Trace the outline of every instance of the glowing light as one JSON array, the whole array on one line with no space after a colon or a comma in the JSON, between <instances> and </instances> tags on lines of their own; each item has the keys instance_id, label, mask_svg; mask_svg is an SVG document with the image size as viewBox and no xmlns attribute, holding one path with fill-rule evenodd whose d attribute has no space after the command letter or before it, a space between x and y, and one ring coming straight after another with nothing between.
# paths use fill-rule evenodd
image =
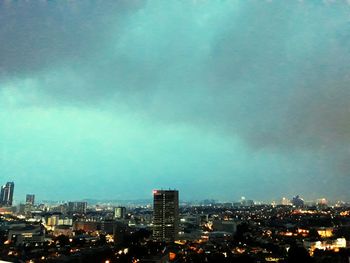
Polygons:
<instances>
[{"instance_id":1,"label":"glowing light","mask_svg":"<svg viewBox=\"0 0 350 263\"><path fill-rule=\"evenodd\" d=\"M328 240L312 242L310 245L310 250L309 252L312 257L313 254L315 249L326 250L332 250L335 252L339 252L340 247L341 248L345 248L346 246L346 239L344 238L339 238L335 240Z\"/></svg>"},{"instance_id":2,"label":"glowing light","mask_svg":"<svg viewBox=\"0 0 350 263\"><path fill-rule=\"evenodd\" d=\"M175 260L176 256L176 254L172 252L170 252L169 255L169 260Z\"/></svg>"},{"instance_id":3,"label":"glowing light","mask_svg":"<svg viewBox=\"0 0 350 263\"><path fill-rule=\"evenodd\" d=\"M331 237L333 236L332 229L319 229L321 230L317 230L318 234L323 238Z\"/></svg>"}]
</instances>

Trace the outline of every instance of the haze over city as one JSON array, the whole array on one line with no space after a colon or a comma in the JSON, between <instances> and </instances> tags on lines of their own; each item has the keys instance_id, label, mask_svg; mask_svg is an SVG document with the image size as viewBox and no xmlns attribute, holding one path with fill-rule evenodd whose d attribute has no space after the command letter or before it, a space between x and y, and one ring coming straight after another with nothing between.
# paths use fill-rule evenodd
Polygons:
<instances>
[{"instance_id":1,"label":"haze over city","mask_svg":"<svg viewBox=\"0 0 350 263\"><path fill-rule=\"evenodd\" d=\"M223 200L237 200L242 196L257 200L276 200L284 196L292 197L299 194L306 199L324 197L349 201L350 169L350 154L349 150L350 120L349 104L350 26L348 1L266 1L262 0L242 1L177 1L106 0L102 1L0 1L0 177L2 182L15 181L15 199L20 200L28 193L34 193L39 200L122 199L152 198L152 189L179 189L180 199L189 200L212 198Z\"/></svg>"}]
</instances>

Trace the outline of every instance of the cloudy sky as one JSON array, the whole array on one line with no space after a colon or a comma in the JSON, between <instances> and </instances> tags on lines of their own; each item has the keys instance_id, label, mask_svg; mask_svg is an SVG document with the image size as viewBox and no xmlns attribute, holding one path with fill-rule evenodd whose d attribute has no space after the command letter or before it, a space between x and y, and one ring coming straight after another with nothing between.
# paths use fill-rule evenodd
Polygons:
<instances>
[{"instance_id":1,"label":"cloudy sky","mask_svg":"<svg viewBox=\"0 0 350 263\"><path fill-rule=\"evenodd\" d=\"M150 198L153 188L177 188L181 199L188 200L211 198L222 200L236 200L243 196L257 200L278 200L283 196L301 195L308 200L320 197L349 200L350 165L350 4L344 0L322 1L232 0L213 1L199 0L155 1L135 0L78 0L56 1L40 0L17 1L5 0L0 2L0 182L14 181L16 201L23 201L26 193L35 193L38 199L63 200L89 198L129 199Z\"/></svg>"}]
</instances>

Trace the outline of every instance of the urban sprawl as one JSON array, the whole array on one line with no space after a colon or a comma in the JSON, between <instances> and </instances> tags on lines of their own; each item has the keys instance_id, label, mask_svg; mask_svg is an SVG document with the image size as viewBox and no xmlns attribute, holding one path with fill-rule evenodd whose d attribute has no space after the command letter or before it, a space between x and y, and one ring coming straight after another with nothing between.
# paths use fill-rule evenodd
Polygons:
<instances>
[{"instance_id":1,"label":"urban sprawl","mask_svg":"<svg viewBox=\"0 0 350 263\"><path fill-rule=\"evenodd\" d=\"M96 201L36 202L34 194L27 194L24 203L13 205L13 197L15 186L14 182L8 182L1 187L0 230L0 262L101 262L105 263L120 262L272 262L286 263L323 262L350 263L350 204L341 201L330 203L323 197L313 202L306 202L298 195L290 199L284 198L271 204L256 203L243 197L238 201L225 203L209 200L198 202L179 202L179 190L153 190L153 200L142 202L100 202Z\"/></svg>"}]
</instances>

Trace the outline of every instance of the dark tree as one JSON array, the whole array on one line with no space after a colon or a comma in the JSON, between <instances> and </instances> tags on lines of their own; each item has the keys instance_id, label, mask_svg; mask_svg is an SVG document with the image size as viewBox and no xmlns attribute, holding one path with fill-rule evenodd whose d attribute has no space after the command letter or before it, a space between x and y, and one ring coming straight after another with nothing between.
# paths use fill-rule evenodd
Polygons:
<instances>
[{"instance_id":1,"label":"dark tree","mask_svg":"<svg viewBox=\"0 0 350 263\"><path fill-rule=\"evenodd\" d=\"M70 243L69 241L69 237L64 235L59 235L59 236L55 238L55 240L60 246L64 246L69 244Z\"/></svg>"},{"instance_id":2,"label":"dark tree","mask_svg":"<svg viewBox=\"0 0 350 263\"><path fill-rule=\"evenodd\" d=\"M288 257L287 262L290 263L302 263L300 262L307 263L312 263L313 261L311 257L305 248L298 246L295 245L291 246L288 252Z\"/></svg>"}]
</instances>

